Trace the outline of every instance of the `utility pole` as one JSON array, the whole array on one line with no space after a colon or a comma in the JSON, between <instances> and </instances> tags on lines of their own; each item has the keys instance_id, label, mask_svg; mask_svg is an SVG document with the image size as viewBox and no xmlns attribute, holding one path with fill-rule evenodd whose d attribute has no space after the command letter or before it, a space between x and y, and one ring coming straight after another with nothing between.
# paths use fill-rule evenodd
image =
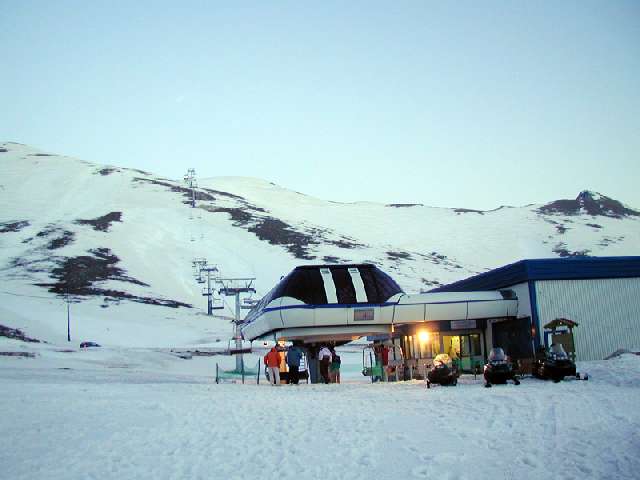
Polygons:
<instances>
[{"instance_id":1,"label":"utility pole","mask_svg":"<svg viewBox=\"0 0 640 480\"><path fill-rule=\"evenodd\" d=\"M216 266L209 265L206 259L194 259L192 262L194 269L194 273L197 283L207 283L207 287L203 288L202 295L207 297L207 315L212 316L214 309L220 309L225 307L214 307L214 301L212 285L212 273L218 273L219 271ZM206 276L206 281L203 277L204 273ZM214 276L213 280L215 283L216 279Z\"/></svg>"},{"instance_id":2,"label":"utility pole","mask_svg":"<svg viewBox=\"0 0 640 480\"><path fill-rule=\"evenodd\" d=\"M196 193L195 189L197 188L197 183L195 169L190 168L184 176L184 181L188 186L191 190L191 207L195 209L196 203Z\"/></svg>"},{"instance_id":3,"label":"utility pole","mask_svg":"<svg viewBox=\"0 0 640 480\"><path fill-rule=\"evenodd\" d=\"M67 324L68 330L67 328L68 338L68 342L71 342L70 331L70 301L68 293L67 293L66 297L67 311Z\"/></svg>"},{"instance_id":4,"label":"utility pole","mask_svg":"<svg viewBox=\"0 0 640 480\"><path fill-rule=\"evenodd\" d=\"M236 350L242 350L242 340L240 327L242 323L241 314L241 309L250 307L242 307L240 299L241 294L254 293L257 291L253 287L254 278L220 278L215 281L221 285L221 288L218 290L220 294L227 296L235 296L235 317L233 321L234 325L234 334ZM243 358L242 354L236 354L236 371L242 371L243 367Z\"/></svg>"}]
</instances>

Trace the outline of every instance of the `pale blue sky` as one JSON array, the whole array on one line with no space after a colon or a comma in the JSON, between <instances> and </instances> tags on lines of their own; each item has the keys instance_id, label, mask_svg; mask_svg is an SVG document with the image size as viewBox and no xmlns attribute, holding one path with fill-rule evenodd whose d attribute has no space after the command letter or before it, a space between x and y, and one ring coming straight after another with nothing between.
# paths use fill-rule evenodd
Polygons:
<instances>
[{"instance_id":1,"label":"pale blue sky","mask_svg":"<svg viewBox=\"0 0 640 480\"><path fill-rule=\"evenodd\" d=\"M259 177L299 191L337 201L409 202L486 209L505 204L519 205L573 197L588 187L640 209L640 1L363 2L156 2L18 1L0 0L0 138L87 160L143 169L177 179L191 166L201 176L234 175Z\"/></svg>"}]
</instances>

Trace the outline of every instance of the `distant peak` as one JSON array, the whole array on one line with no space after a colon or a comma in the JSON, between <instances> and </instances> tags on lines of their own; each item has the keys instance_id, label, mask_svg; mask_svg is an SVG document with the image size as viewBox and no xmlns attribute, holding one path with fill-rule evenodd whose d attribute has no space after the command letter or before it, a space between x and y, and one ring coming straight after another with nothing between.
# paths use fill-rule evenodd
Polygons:
<instances>
[{"instance_id":1,"label":"distant peak","mask_svg":"<svg viewBox=\"0 0 640 480\"><path fill-rule=\"evenodd\" d=\"M574 200L564 199L554 201L540 207L537 211L543 214L553 214L576 215L585 214L593 216L602 216L614 218L620 218L632 216L640 216L640 212L626 207L620 202L598 192L587 190L582 190Z\"/></svg>"},{"instance_id":2,"label":"distant peak","mask_svg":"<svg viewBox=\"0 0 640 480\"><path fill-rule=\"evenodd\" d=\"M596 201L607 197L597 192L589 190L584 190L579 193L579 194L576 199L578 201L592 200Z\"/></svg>"}]
</instances>

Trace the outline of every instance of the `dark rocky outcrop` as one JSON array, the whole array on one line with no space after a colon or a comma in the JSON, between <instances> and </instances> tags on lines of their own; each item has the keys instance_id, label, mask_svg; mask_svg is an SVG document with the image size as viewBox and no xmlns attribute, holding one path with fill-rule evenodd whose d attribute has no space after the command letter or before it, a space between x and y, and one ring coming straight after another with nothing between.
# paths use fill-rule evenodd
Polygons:
<instances>
[{"instance_id":1,"label":"dark rocky outcrop","mask_svg":"<svg viewBox=\"0 0 640 480\"><path fill-rule=\"evenodd\" d=\"M105 297L105 302L113 301L128 300L140 303L176 308L181 307L192 308L189 304L172 300L134 295L123 291L95 286L96 283L112 280L148 287L149 285L127 275L125 271L116 265L121 260L106 248L99 248L89 251L90 255L85 255L74 257L55 258L57 266L50 270L50 276L57 281L50 283L37 283L36 285L48 288L49 292L60 295L77 297L100 296Z\"/></svg>"},{"instance_id":2,"label":"dark rocky outcrop","mask_svg":"<svg viewBox=\"0 0 640 480\"><path fill-rule=\"evenodd\" d=\"M0 336L8 338L22 341L32 343L40 343L40 340L39 340L26 336L24 332L18 329L15 329L0 325Z\"/></svg>"},{"instance_id":3,"label":"dark rocky outcrop","mask_svg":"<svg viewBox=\"0 0 640 480\"><path fill-rule=\"evenodd\" d=\"M297 231L286 223L278 219L270 217L256 219L256 223L247 229L256 235L260 240L264 240L274 245L282 245L293 255L297 258L307 260L311 260L317 258L308 252L309 247L320 243L318 239L313 236Z\"/></svg>"},{"instance_id":4,"label":"dark rocky outcrop","mask_svg":"<svg viewBox=\"0 0 640 480\"><path fill-rule=\"evenodd\" d=\"M410 253L403 251L387 251L386 254L388 259L393 261L410 260L413 258Z\"/></svg>"},{"instance_id":5,"label":"dark rocky outcrop","mask_svg":"<svg viewBox=\"0 0 640 480\"><path fill-rule=\"evenodd\" d=\"M472 209L462 208L456 208L455 207L454 212L458 214L463 213L474 213L482 215L484 215L484 211Z\"/></svg>"},{"instance_id":6,"label":"dark rocky outcrop","mask_svg":"<svg viewBox=\"0 0 640 480\"><path fill-rule=\"evenodd\" d=\"M107 176L113 174L111 173L120 172L120 171L121 170L115 167L105 167L98 170L97 173L103 176Z\"/></svg>"},{"instance_id":7,"label":"dark rocky outcrop","mask_svg":"<svg viewBox=\"0 0 640 480\"><path fill-rule=\"evenodd\" d=\"M126 275L124 270L117 266L120 259L107 248L100 248L88 251L92 254L74 257L66 257L60 260L58 266L51 270L51 276L58 281L54 284L50 284L50 291L56 293L82 295L96 282L111 280L117 280L143 286L149 285Z\"/></svg>"},{"instance_id":8,"label":"dark rocky outcrop","mask_svg":"<svg viewBox=\"0 0 640 480\"><path fill-rule=\"evenodd\" d=\"M564 199L551 202L539 208L537 211L542 214L558 214L571 216L572 215L587 214L593 216L602 216L621 219L619 218L634 216L640 216L640 212L625 207L622 203L618 201L597 193L588 191L583 191L577 196L575 200Z\"/></svg>"},{"instance_id":9,"label":"dark rocky outcrop","mask_svg":"<svg viewBox=\"0 0 640 480\"><path fill-rule=\"evenodd\" d=\"M419 203L409 203L405 204L389 204L385 205L386 207L399 208L404 208L420 206L424 206L423 204Z\"/></svg>"},{"instance_id":10,"label":"dark rocky outcrop","mask_svg":"<svg viewBox=\"0 0 640 480\"><path fill-rule=\"evenodd\" d=\"M24 220L21 221L12 221L8 222L0 223L0 233L18 232L24 228L28 227L31 222Z\"/></svg>"},{"instance_id":11,"label":"dark rocky outcrop","mask_svg":"<svg viewBox=\"0 0 640 480\"><path fill-rule=\"evenodd\" d=\"M66 231L62 231L61 235L51 240L45 247L48 250L54 250L65 247L73 242L75 238L75 234L73 232L65 230Z\"/></svg>"},{"instance_id":12,"label":"dark rocky outcrop","mask_svg":"<svg viewBox=\"0 0 640 480\"><path fill-rule=\"evenodd\" d=\"M554 247L552 251L562 258L570 257L583 256L588 256L591 251L587 249L579 251L571 251L567 249L567 245L561 242Z\"/></svg>"},{"instance_id":13,"label":"dark rocky outcrop","mask_svg":"<svg viewBox=\"0 0 640 480\"><path fill-rule=\"evenodd\" d=\"M131 181L147 183L164 187L169 189L170 191L182 194L182 196L187 199L182 202L189 205L192 200L192 192L191 188L180 186L177 185L168 181L163 181L155 179L136 177ZM215 201L216 199L214 196L199 189L195 190L195 197L196 201Z\"/></svg>"},{"instance_id":14,"label":"dark rocky outcrop","mask_svg":"<svg viewBox=\"0 0 640 480\"><path fill-rule=\"evenodd\" d=\"M111 226L112 222L121 222L122 214L121 212L112 212L94 219L86 220L80 219L75 221L74 224L84 225L88 225L92 226L94 230L104 232L108 231Z\"/></svg>"}]
</instances>

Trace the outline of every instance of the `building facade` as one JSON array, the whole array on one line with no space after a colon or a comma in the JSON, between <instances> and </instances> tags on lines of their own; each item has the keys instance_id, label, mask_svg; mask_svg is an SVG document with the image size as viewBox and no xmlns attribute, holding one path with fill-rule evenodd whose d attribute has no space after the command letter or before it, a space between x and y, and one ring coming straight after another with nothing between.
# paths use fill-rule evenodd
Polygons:
<instances>
[{"instance_id":1,"label":"building facade","mask_svg":"<svg viewBox=\"0 0 640 480\"><path fill-rule=\"evenodd\" d=\"M499 290L512 289L518 297L518 313L516 319L488 319L483 330L485 343L484 350L493 346L502 346L517 358L525 358L542 345L548 346L551 340L550 333L542 327L556 318L567 318L580 324L573 332L577 360L599 360L619 349L640 349L640 256L623 257L581 257L523 260L431 291L437 292L456 291Z\"/></svg>"}]
</instances>

